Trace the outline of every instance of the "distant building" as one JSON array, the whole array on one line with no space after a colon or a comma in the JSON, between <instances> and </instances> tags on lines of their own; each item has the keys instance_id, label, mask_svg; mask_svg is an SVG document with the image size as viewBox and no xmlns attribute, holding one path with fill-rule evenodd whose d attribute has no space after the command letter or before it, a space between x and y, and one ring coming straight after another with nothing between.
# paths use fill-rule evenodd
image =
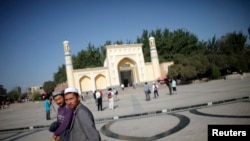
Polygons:
<instances>
[{"instance_id":1,"label":"distant building","mask_svg":"<svg viewBox=\"0 0 250 141\"><path fill-rule=\"evenodd\" d=\"M39 86L30 86L32 87L28 88L28 92L26 93L33 94L37 92L41 94L43 93L43 87Z\"/></svg>"},{"instance_id":2,"label":"distant building","mask_svg":"<svg viewBox=\"0 0 250 141\"><path fill-rule=\"evenodd\" d=\"M4 85L0 85L0 102L5 99L7 94L7 90L2 86Z\"/></svg>"}]
</instances>

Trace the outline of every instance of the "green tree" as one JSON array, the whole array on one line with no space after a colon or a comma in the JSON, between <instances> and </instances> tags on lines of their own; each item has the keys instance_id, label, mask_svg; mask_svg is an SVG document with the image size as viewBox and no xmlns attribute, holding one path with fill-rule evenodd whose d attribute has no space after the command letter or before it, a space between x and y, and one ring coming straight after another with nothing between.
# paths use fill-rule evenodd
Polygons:
<instances>
[{"instance_id":1,"label":"green tree","mask_svg":"<svg viewBox=\"0 0 250 141\"><path fill-rule=\"evenodd\" d=\"M207 77L207 73L208 73L210 68L209 67L210 63L207 58L207 57L202 54L197 54L192 56L188 56L180 54L176 54L174 57L174 65L168 70L175 71L179 74L176 75L180 78L179 79L187 80L187 81L192 79L196 79L200 78ZM178 69L176 71L175 67L173 66L178 65ZM171 69L175 69L175 70L171 70Z\"/></svg>"},{"instance_id":2,"label":"green tree","mask_svg":"<svg viewBox=\"0 0 250 141\"><path fill-rule=\"evenodd\" d=\"M236 53L239 54L237 53L242 53L244 51L247 37L240 32L236 33L238 32L235 32L231 33L227 33L226 35L222 36L219 42L220 44L220 49L221 53L229 55Z\"/></svg>"},{"instance_id":3,"label":"green tree","mask_svg":"<svg viewBox=\"0 0 250 141\"><path fill-rule=\"evenodd\" d=\"M104 46L109 45L111 45L113 43L109 40L107 40L104 45Z\"/></svg>"},{"instance_id":4,"label":"green tree","mask_svg":"<svg viewBox=\"0 0 250 141\"><path fill-rule=\"evenodd\" d=\"M9 97L12 102L17 101L18 101L18 100L20 96L19 92L15 90L10 90L12 91L8 92L7 97Z\"/></svg>"},{"instance_id":5,"label":"green tree","mask_svg":"<svg viewBox=\"0 0 250 141\"><path fill-rule=\"evenodd\" d=\"M176 54L177 53L183 54L186 55L191 55L191 53L198 50L198 45L197 47L198 42L198 38L193 34L188 31L184 31L183 29L179 29L177 30L176 30L171 34L170 41L172 48L172 52Z\"/></svg>"},{"instance_id":6,"label":"green tree","mask_svg":"<svg viewBox=\"0 0 250 141\"><path fill-rule=\"evenodd\" d=\"M104 65L104 61L106 58L106 46L105 48L106 45L102 46L101 46L99 50L100 51L99 55L100 53L100 59L102 67Z\"/></svg>"},{"instance_id":7,"label":"green tree","mask_svg":"<svg viewBox=\"0 0 250 141\"><path fill-rule=\"evenodd\" d=\"M210 63L207 58L207 57L202 54L197 54L195 55L190 57L189 60L189 65L194 67L195 68L195 72L192 74L197 76L191 76L194 78L198 78L200 79L207 76L205 76L206 74L209 70Z\"/></svg>"},{"instance_id":8,"label":"green tree","mask_svg":"<svg viewBox=\"0 0 250 141\"><path fill-rule=\"evenodd\" d=\"M87 49L85 50L81 50L77 55L73 55L72 57L73 65L74 69L79 69L88 68L99 67L103 65L103 60L104 56L100 54L102 53L106 50L103 48L97 48L93 45L89 43Z\"/></svg>"},{"instance_id":9,"label":"green tree","mask_svg":"<svg viewBox=\"0 0 250 141\"><path fill-rule=\"evenodd\" d=\"M59 84L67 81L66 68L64 64L62 66L58 67L58 71L55 73L54 73L53 77L55 84Z\"/></svg>"},{"instance_id":10,"label":"green tree","mask_svg":"<svg viewBox=\"0 0 250 141\"><path fill-rule=\"evenodd\" d=\"M239 72L239 71L243 71L244 72L248 71L248 67L247 56L243 54L242 55L234 54L233 56L235 59L235 65L234 63L235 70Z\"/></svg>"},{"instance_id":11,"label":"green tree","mask_svg":"<svg viewBox=\"0 0 250 141\"><path fill-rule=\"evenodd\" d=\"M219 42L216 38L216 36L213 36L211 40L210 38L206 43L206 51L209 53L218 53L219 51Z\"/></svg>"},{"instance_id":12,"label":"green tree","mask_svg":"<svg viewBox=\"0 0 250 141\"><path fill-rule=\"evenodd\" d=\"M180 73L180 69L181 70L183 66L180 64L174 64L176 65L171 65L169 68L168 73L168 77L171 78L177 78Z\"/></svg>"},{"instance_id":13,"label":"green tree","mask_svg":"<svg viewBox=\"0 0 250 141\"><path fill-rule=\"evenodd\" d=\"M220 67L218 67L214 65L212 67L212 78L214 79L218 79L221 75L219 68Z\"/></svg>"},{"instance_id":14,"label":"green tree","mask_svg":"<svg viewBox=\"0 0 250 141\"><path fill-rule=\"evenodd\" d=\"M41 94L38 92L36 92L32 94L31 97L32 100L35 101L41 100Z\"/></svg>"},{"instance_id":15,"label":"green tree","mask_svg":"<svg viewBox=\"0 0 250 141\"><path fill-rule=\"evenodd\" d=\"M207 55L207 58L210 63L214 65L219 67L219 70L225 70L230 68L230 65L233 61L229 59L227 55L223 55L214 53L211 53Z\"/></svg>"},{"instance_id":16,"label":"green tree","mask_svg":"<svg viewBox=\"0 0 250 141\"><path fill-rule=\"evenodd\" d=\"M114 44L121 45L123 44L123 41L122 40L118 40L114 42Z\"/></svg>"},{"instance_id":17,"label":"green tree","mask_svg":"<svg viewBox=\"0 0 250 141\"><path fill-rule=\"evenodd\" d=\"M137 43L142 43L143 45L142 44L142 49L144 56L145 63L146 62L150 62L151 60L150 50L149 43L148 39L149 39L148 31L147 30L143 30L143 32L141 36L142 37L137 37Z\"/></svg>"},{"instance_id":18,"label":"green tree","mask_svg":"<svg viewBox=\"0 0 250 141\"><path fill-rule=\"evenodd\" d=\"M44 91L49 95L47 96L51 96L52 92L53 92L56 85L53 81L46 81L45 83L44 81L43 87Z\"/></svg>"},{"instance_id":19,"label":"green tree","mask_svg":"<svg viewBox=\"0 0 250 141\"><path fill-rule=\"evenodd\" d=\"M160 62L168 61L172 61L173 59L173 53L172 51L173 47L170 41L171 39L170 40L171 32L168 30L170 29L165 28L163 32L161 37L162 37L160 45L158 45L158 41L156 42L157 44L157 50Z\"/></svg>"}]
</instances>

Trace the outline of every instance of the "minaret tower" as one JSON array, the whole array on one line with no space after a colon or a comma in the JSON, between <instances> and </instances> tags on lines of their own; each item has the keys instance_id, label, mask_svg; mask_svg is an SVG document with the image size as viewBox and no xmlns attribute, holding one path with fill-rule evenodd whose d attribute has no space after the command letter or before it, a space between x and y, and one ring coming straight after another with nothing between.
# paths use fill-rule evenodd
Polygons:
<instances>
[{"instance_id":1,"label":"minaret tower","mask_svg":"<svg viewBox=\"0 0 250 141\"><path fill-rule=\"evenodd\" d=\"M156 78L160 77L160 69L158 55L155 43L155 39L154 37L150 37L149 40L150 47L151 61L153 69L154 77L154 79L158 79Z\"/></svg>"},{"instance_id":2,"label":"minaret tower","mask_svg":"<svg viewBox=\"0 0 250 141\"><path fill-rule=\"evenodd\" d=\"M68 87L75 87L74 83L73 70L73 66L72 61L70 48L69 43L69 41L65 40L63 43L64 47L65 59L65 63L67 78Z\"/></svg>"}]
</instances>

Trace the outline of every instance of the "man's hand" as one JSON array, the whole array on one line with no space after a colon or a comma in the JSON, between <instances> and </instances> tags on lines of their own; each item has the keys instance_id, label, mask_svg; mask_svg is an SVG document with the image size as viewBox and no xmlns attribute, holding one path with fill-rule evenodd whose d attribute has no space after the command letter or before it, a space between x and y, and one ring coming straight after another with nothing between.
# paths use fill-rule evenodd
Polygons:
<instances>
[{"instance_id":1,"label":"man's hand","mask_svg":"<svg viewBox=\"0 0 250 141\"><path fill-rule=\"evenodd\" d=\"M56 141L60 141L60 136L53 135L53 139Z\"/></svg>"}]
</instances>

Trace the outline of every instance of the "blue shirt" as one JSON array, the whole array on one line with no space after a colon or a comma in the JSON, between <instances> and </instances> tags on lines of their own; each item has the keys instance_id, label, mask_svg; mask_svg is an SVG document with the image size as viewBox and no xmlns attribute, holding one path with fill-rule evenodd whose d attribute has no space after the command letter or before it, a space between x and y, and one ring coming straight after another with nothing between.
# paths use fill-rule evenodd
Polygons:
<instances>
[{"instance_id":1,"label":"blue shirt","mask_svg":"<svg viewBox=\"0 0 250 141\"><path fill-rule=\"evenodd\" d=\"M44 106L46 111L50 110L50 104L49 100L45 100L44 102Z\"/></svg>"}]
</instances>

